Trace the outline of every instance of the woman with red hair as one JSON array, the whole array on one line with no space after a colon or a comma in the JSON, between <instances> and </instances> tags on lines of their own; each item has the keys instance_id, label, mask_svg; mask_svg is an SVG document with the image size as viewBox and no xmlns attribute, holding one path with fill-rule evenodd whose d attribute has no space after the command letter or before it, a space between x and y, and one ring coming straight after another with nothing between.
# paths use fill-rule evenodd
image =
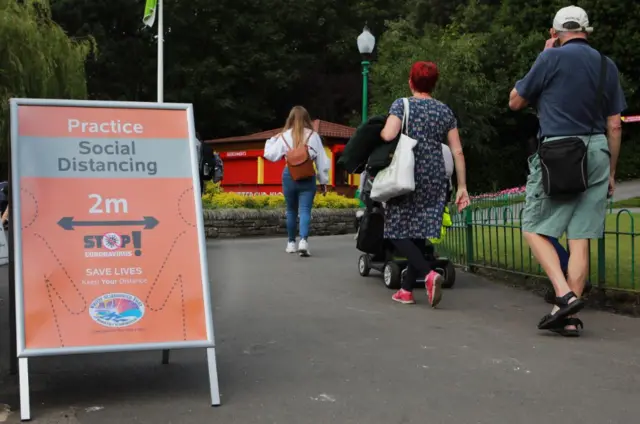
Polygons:
<instances>
[{"instance_id":1,"label":"woman with red hair","mask_svg":"<svg viewBox=\"0 0 640 424\"><path fill-rule=\"evenodd\" d=\"M414 148L415 164L415 191L407 195L394 198L387 202L385 209L385 220L384 237L393 244L397 252L408 259L407 274L402 283L402 288L392 296L392 300L405 304L415 303L412 291L415 281L424 282L430 306L434 307L440 302L442 277L432 269L430 264L424 257L426 240L440 237L444 207L447 201L448 180L446 173L441 144L445 138L453 154L457 180L456 202L459 211L468 206L470 202L466 186L466 175L465 162L455 116L449 107L432 97L439 75L438 67L432 62L417 62L411 68L409 86L413 96L408 99L409 110L404 110L404 99L398 99L392 104L385 126L381 132L381 138L387 142L395 140L401 132L416 140L418 145ZM402 125L404 113L409 113L405 129Z\"/></svg>"}]
</instances>

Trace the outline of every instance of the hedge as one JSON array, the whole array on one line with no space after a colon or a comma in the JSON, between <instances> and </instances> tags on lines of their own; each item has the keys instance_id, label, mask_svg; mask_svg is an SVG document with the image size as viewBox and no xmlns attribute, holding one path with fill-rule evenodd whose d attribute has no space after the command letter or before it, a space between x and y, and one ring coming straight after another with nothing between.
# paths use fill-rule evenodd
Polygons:
<instances>
[{"instance_id":1,"label":"hedge","mask_svg":"<svg viewBox=\"0 0 640 424\"><path fill-rule=\"evenodd\" d=\"M218 184L214 184L209 182L205 188L205 193L202 198L203 206L204 209L237 209L241 208L250 209L276 209L285 207L285 199L283 195L269 195L243 196L236 193L228 192L223 192ZM314 198L314 208L339 209L355 209L359 207L360 203L358 199L349 198L330 191L326 196L318 195Z\"/></svg>"}]
</instances>

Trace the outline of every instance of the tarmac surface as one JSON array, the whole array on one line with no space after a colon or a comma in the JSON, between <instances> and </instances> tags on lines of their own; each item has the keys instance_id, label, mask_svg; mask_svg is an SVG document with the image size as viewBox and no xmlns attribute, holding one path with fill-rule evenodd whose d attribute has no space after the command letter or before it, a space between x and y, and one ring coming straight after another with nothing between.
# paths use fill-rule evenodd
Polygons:
<instances>
[{"instance_id":1,"label":"tarmac surface","mask_svg":"<svg viewBox=\"0 0 640 424\"><path fill-rule=\"evenodd\" d=\"M616 188L613 197L613 201L618 201L640 196L640 180L633 180L631 181L621 182L616 184Z\"/></svg>"},{"instance_id":2,"label":"tarmac surface","mask_svg":"<svg viewBox=\"0 0 640 424\"><path fill-rule=\"evenodd\" d=\"M459 271L455 288L446 291L439 309L429 309L423 291L416 291L418 305L393 304L378 272L364 278L357 273L357 253L352 236L311 238L312 258L285 254L283 238L210 241L208 252L213 292L218 366L222 407L210 407L205 350L173 351L170 365L161 365L161 352L124 353L30 359L32 422L42 424L166 424L239 423L345 424L350 423L505 424L574 423L578 424L637 423L640 419L640 321L595 310L583 313L586 329L581 339L567 339L535 329L537 321L549 308L540 297ZM17 377L8 375L8 341L7 268L0 269L0 422L19 423Z\"/></svg>"}]
</instances>

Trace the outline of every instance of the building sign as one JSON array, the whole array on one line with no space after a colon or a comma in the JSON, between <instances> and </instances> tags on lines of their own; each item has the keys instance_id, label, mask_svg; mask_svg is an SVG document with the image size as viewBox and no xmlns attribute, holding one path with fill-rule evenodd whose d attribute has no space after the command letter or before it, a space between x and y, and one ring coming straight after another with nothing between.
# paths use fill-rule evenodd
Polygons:
<instances>
[{"instance_id":1,"label":"building sign","mask_svg":"<svg viewBox=\"0 0 640 424\"><path fill-rule=\"evenodd\" d=\"M276 191L268 192L260 192L256 191L256 192L239 191L234 193L244 196L283 196L283 192L274 192Z\"/></svg>"}]
</instances>

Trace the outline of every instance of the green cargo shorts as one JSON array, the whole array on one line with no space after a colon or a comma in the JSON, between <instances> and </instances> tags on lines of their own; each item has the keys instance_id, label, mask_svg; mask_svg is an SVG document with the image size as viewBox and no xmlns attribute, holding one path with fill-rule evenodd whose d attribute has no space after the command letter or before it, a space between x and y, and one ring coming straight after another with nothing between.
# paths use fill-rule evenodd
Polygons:
<instances>
[{"instance_id":1,"label":"green cargo shorts","mask_svg":"<svg viewBox=\"0 0 640 424\"><path fill-rule=\"evenodd\" d=\"M608 182L610 170L610 154L606 137L602 135L593 135L588 150L588 176L589 188L578 196L567 199L560 199L550 198L544 194L539 158L537 153L529 157L529 174L526 187L526 201L522 216L522 231L558 238L566 232L568 239L597 239L603 236L607 204ZM544 142L555 140L562 137L546 138ZM581 137L586 143L589 137Z\"/></svg>"}]
</instances>

